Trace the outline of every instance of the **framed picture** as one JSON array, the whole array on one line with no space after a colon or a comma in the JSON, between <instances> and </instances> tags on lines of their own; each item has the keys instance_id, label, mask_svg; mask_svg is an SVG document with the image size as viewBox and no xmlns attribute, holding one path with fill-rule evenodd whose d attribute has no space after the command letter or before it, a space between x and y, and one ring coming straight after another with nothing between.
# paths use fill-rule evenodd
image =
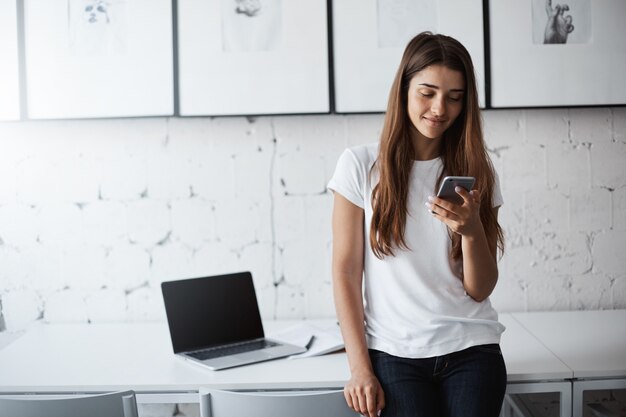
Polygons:
<instances>
[{"instance_id":1,"label":"framed picture","mask_svg":"<svg viewBox=\"0 0 626 417\"><path fill-rule=\"evenodd\" d=\"M180 114L184 116L207 115L245 115L326 113L330 111L327 23L327 0L294 1L290 0L178 0L178 20L179 96Z\"/></svg>"},{"instance_id":2,"label":"framed picture","mask_svg":"<svg viewBox=\"0 0 626 417\"><path fill-rule=\"evenodd\" d=\"M426 30L451 36L462 42L471 54L476 73L481 107L485 107L485 68L483 26L483 0L342 0L333 2L333 29L334 85L335 110L339 113L381 112L386 110L389 91L406 45L410 39L418 33Z\"/></svg>"},{"instance_id":3,"label":"framed picture","mask_svg":"<svg viewBox=\"0 0 626 417\"><path fill-rule=\"evenodd\" d=\"M623 21L626 16L626 3L622 0L564 0L560 2L545 0L534 0L521 2L516 0L491 0L489 4L490 35L491 101L492 107L536 107L626 104L626 79L623 72L626 67L626 26Z\"/></svg>"},{"instance_id":4,"label":"framed picture","mask_svg":"<svg viewBox=\"0 0 626 417\"><path fill-rule=\"evenodd\" d=\"M0 59L0 120L20 120L20 103L19 80L17 16L16 4L15 0L0 1L0 55L3 59Z\"/></svg>"},{"instance_id":5,"label":"framed picture","mask_svg":"<svg viewBox=\"0 0 626 417\"><path fill-rule=\"evenodd\" d=\"M154 116L170 115L174 114L172 0L24 0L27 105L28 117L36 119Z\"/></svg>"}]
</instances>

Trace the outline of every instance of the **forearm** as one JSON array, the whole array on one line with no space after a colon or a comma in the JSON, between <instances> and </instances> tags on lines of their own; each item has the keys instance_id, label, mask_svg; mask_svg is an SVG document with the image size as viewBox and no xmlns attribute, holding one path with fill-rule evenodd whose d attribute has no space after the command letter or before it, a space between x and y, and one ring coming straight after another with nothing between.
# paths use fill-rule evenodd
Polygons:
<instances>
[{"instance_id":1,"label":"forearm","mask_svg":"<svg viewBox=\"0 0 626 417\"><path fill-rule=\"evenodd\" d=\"M466 292L475 300L479 302L487 298L492 292L497 282L498 276L498 271L496 259L496 255L490 247L488 240L482 227L479 231L472 235L462 235L463 270L463 282Z\"/></svg>"},{"instance_id":2,"label":"forearm","mask_svg":"<svg viewBox=\"0 0 626 417\"><path fill-rule=\"evenodd\" d=\"M350 278L340 274L334 274L333 284L334 290L335 306L348 358L350 369L353 374L359 372L373 372L371 362L369 357L365 335L364 318L364 309L360 285L354 285L360 283L361 279Z\"/></svg>"}]
</instances>

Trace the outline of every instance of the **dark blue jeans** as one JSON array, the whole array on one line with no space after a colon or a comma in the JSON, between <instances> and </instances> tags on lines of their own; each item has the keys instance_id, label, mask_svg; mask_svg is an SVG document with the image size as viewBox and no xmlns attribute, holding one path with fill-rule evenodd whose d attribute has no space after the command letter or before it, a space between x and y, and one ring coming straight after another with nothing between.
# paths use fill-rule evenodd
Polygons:
<instances>
[{"instance_id":1,"label":"dark blue jeans","mask_svg":"<svg viewBox=\"0 0 626 417\"><path fill-rule=\"evenodd\" d=\"M373 350L369 351L375 373L384 391L386 405L380 417L498 417L506 389L507 370L498 344L476 346L442 356L420 359L412 359L396 357L380 351Z\"/></svg>"}]
</instances>

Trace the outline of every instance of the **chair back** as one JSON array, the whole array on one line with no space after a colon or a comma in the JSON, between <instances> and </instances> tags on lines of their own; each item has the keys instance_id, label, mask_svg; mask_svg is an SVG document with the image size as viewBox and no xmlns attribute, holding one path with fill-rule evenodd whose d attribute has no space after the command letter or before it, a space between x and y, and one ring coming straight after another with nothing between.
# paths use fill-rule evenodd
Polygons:
<instances>
[{"instance_id":1,"label":"chair back","mask_svg":"<svg viewBox=\"0 0 626 417\"><path fill-rule=\"evenodd\" d=\"M31 396L4 398L0 398L0 416L5 417L138 417L135 391L126 391L96 395L76 396L55 396L55 398Z\"/></svg>"},{"instance_id":2,"label":"chair back","mask_svg":"<svg viewBox=\"0 0 626 417\"><path fill-rule=\"evenodd\" d=\"M270 392L241 392L205 389L200 389L200 403L201 417L228 417L232 416L243 417L351 417L361 416L348 407L342 390L326 391L292 391Z\"/></svg>"}]
</instances>

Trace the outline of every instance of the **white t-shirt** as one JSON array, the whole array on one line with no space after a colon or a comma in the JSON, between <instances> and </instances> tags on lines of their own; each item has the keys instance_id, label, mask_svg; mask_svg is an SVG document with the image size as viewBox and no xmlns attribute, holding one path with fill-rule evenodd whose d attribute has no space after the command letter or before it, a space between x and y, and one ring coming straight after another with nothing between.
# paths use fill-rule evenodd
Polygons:
<instances>
[{"instance_id":1,"label":"white t-shirt","mask_svg":"<svg viewBox=\"0 0 626 417\"><path fill-rule=\"evenodd\" d=\"M443 166L440 158L427 161L414 161L411 173L409 194L407 202L408 212L404 237L409 249L394 248L394 256L386 256L381 260L375 256L369 243L370 225L373 211L371 202L372 190L379 178L375 171L370 177L370 172L377 156L378 144L347 148L340 157L334 174L327 187L340 194L356 205L364 209L365 254L364 259L364 289L365 327L368 347L397 356L411 358L423 358L443 355L481 344L499 343L501 334L505 329L488 299L478 303L466 293L461 280L462 262L450 260L451 241L445 224L431 215L425 206L428 196L435 194L435 184ZM494 189L494 207L502 205L502 198L496 174L496 185Z\"/></svg>"}]
</instances>

